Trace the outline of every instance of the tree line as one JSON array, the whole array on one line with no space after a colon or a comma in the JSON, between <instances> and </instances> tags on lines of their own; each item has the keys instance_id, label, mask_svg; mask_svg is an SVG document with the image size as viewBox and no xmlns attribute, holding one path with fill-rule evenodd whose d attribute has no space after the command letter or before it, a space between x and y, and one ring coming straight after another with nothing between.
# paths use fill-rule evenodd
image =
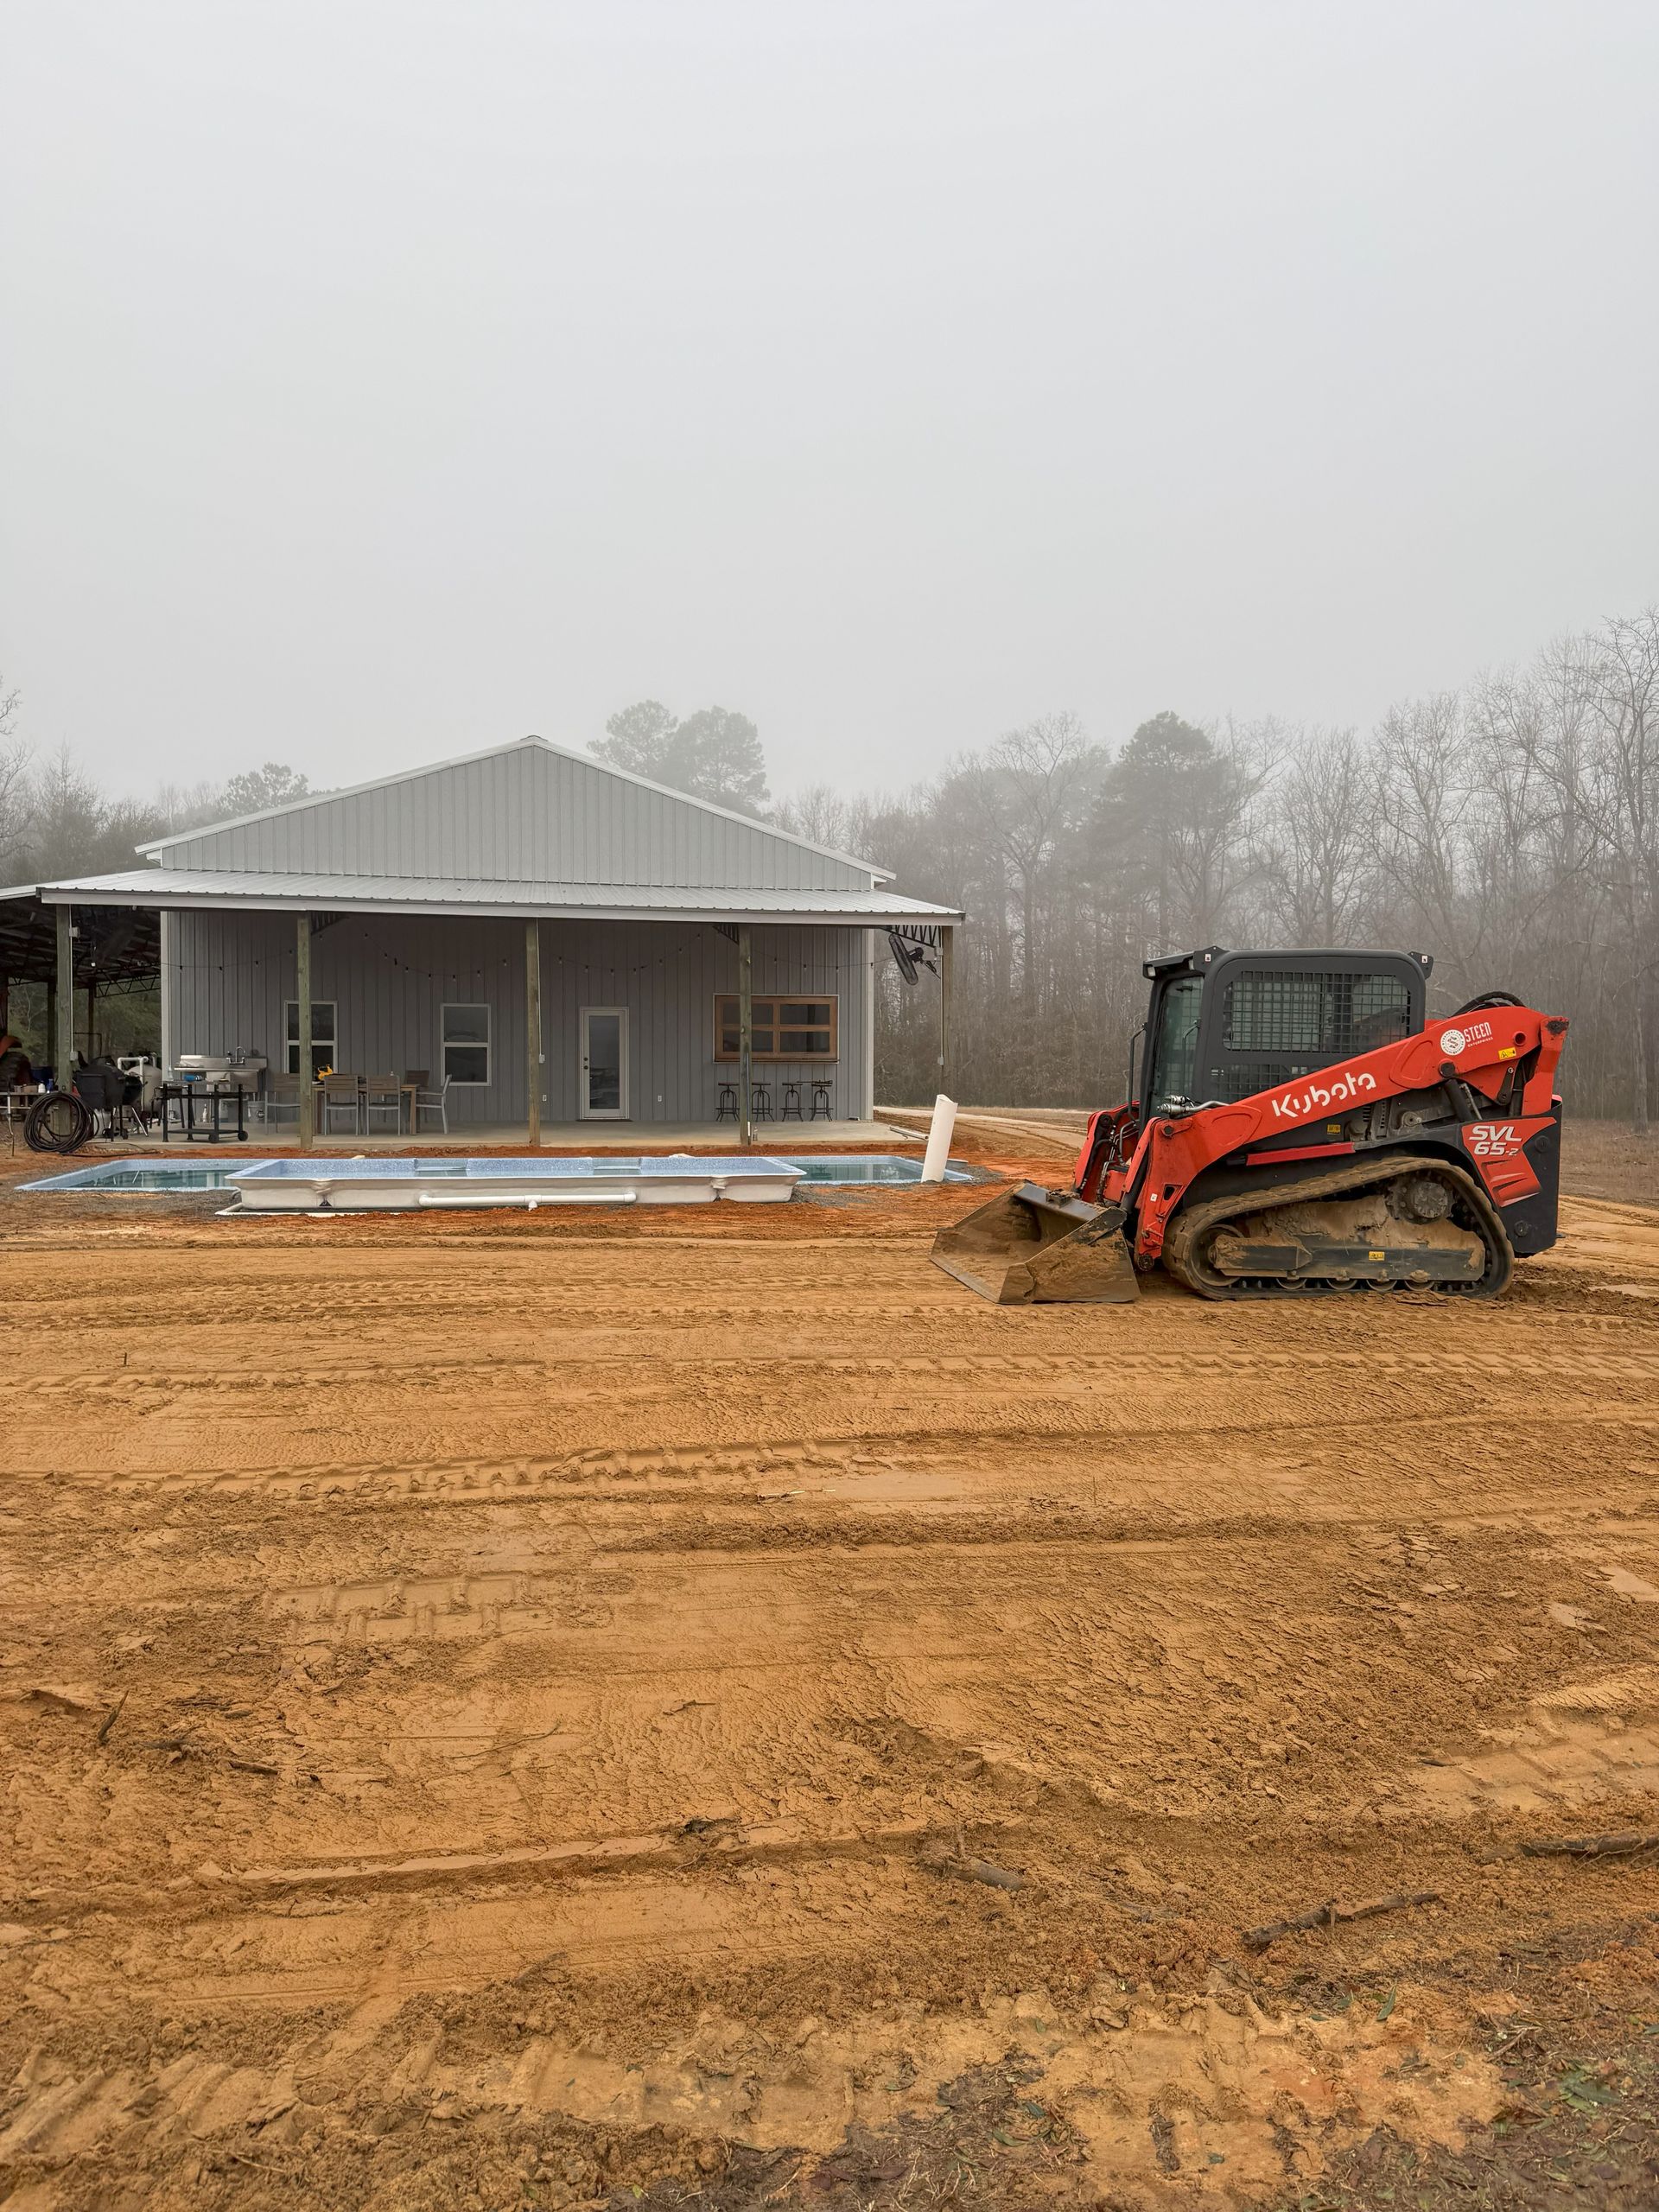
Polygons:
<instances>
[{"instance_id":1,"label":"tree line","mask_svg":"<svg viewBox=\"0 0 1659 2212\"><path fill-rule=\"evenodd\" d=\"M1573 1023L1562 1079L1571 1109L1649 1127L1659 1058L1659 607L1557 639L1524 666L1391 707L1370 730L1270 721L1198 727L1168 711L1145 722L1114 751L1068 712L1040 715L897 798L814 785L776 810L783 826L895 869L899 889L967 911L954 968L953 1059L957 1095L981 1103L1095 1106L1122 1097L1130 1039L1145 1016L1147 957L1206 945L1399 949L1433 954L1429 1007L1446 1013L1484 988L1504 988ZM878 1095L895 1104L925 1101L937 1085L938 987L907 987L895 963L883 962L877 1027Z\"/></svg>"},{"instance_id":2,"label":"tree line","mask_svg":"<svg viewBox=\"0 0 1659 2212\"><path fill-rule=\"evenodd\" d=\"M164 785L145 798L108 793L79 766L67 747L37 760L20 732L20 696L0 686L0 887L75 875L118 873L141 865L136 848L145 842L208 822L253 812L308 793L305 775L279 762L238 772L222 782L201 781L189 786ZM98 1007L96 1046L112 1053L159 1050L159 993L152 986L105 996ZM52 1049L48 985L10 981L6 1020L34 1060L46 1063Z\"/></svg>"},{"instance_id":3,"label":"tree line","mask_svg":"<svg viewBox=\"0 0 1659 2212\"><path fill-rule=\"evenodd\" d=\"M1204 945L1389 949L1432 952L1431 1010L1447 1012L1484 988L1503 987L1573 1022L1562 1079L1573 1110L1649 1125L1659 1079L1659 607L1558 639L1524 665L1391 707L1370 729L1267 721L1199 725L1165 711L1112 747L1067 711L1038 716L899 796L812 785L771 809L760 734L747 715L713 707L681 719L654 700L620 709L592 748L598 757L893 869L899 891L966 910L954 964L953 1060L957 1094L976 1103L1096 1106L1122 1096L1129 1044L1145 1014L1147 957ZM36 763L16 735L16 697L0 699L0 878L14 881L129 868L143 839L304 796L306 779L279 763L141 801L108 796L64 753ZM877 1092L893 1104L925 1102L938 1084L938 985L925 972L914 986L885 957L878 967Z\"/></svg>"}]
</instances>

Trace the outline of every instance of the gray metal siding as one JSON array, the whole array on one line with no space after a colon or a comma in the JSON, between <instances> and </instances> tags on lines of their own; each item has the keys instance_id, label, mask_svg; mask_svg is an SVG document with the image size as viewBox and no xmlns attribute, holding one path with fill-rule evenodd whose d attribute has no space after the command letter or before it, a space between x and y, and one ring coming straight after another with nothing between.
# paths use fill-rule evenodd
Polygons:
<instances>
[{"instance_id":1,"label":"gray metal siding","mask_svg":"<svg viewBox=\"0 0 1659 2212\"><path fill-rule=\"evenodd\" d=\"M487 1003L492 1008L492 1084L450 1091L451 1125L524 1121L524 924L479 918L349 915L315 933L313 944L314 996L337 1003L339 1066L365 1075L414 1066L440 1074L440 1008L445 1001ZM622 1005L629 1009L631 1119L637 1123L714 1120L720 1082L735 1080L735 1066L714 1061L714 996L736 988L736 947L709 925L546 920L541 925L545 1118L555 1122L578 1119L581 1008ZM295 995L295 926L289 916L187 912L172 917L165 982L174 1051L210 1052L251 1046L283 1067L283 1003ZM800 1080L807 1111L812 1076L829 1075L837 1118L867 1118L874 1109L869 1092L867 931L857 928L754 926L753 990L839 995L839 1062L766 1064L758 1076L773 1084L776 1110L783 1081Z\"/></svg>"},{"instance_id":2,"label":"gray metal siding","mask_svg":"<svg viewBox=\"0 0 1659 2212\"><path fill-rule=\"evenodd\" d=\"M162 858L167 867L612 885L786 890L870 888L871 872L806 848L762 825L730 820L689 800L644 788L601 766L525 745L357 793L329 798L248 825L204 833L169 845Z\"/></svg>"}]
</instances>

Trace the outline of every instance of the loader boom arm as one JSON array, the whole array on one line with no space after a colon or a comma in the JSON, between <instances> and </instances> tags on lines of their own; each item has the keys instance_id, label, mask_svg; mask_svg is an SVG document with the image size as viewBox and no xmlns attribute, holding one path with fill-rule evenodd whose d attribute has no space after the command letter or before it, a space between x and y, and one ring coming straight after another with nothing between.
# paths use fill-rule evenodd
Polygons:
<instances>
[{"instance_id":1,"label":"loader boom arm","mask_svg":"<svg viewBox=\"0 0 1659 2212\"><path fill-rule=\"evenodd\" d=\"M1522 1150L1529 1119L1551 1115L1555 1072L1567 1027L1565 1020L1512 1005L1494 1005L1433 1022L1414 1035L1235 1102L1210 1105L1180 1116L1153 1115L1146 1121L1128 1165L1101 1178L1100 1196L1135 1211L1134 1248L1138 1260L1149 1264L1161 1254L1167 1225L1198 1174L1230 1155L1243 1152L1246 1166L1267 1166L1290 1160L1338 1159L1356 1148L1348 1129L1366 1109L1403 1095L1442 1086L1471 1109L1462 1134L1472 1163L1498 1205L1521 1198L1537 1186ZM1318 1141L1250 1158L1248 1147L1305 1129ZM1505 1123L1485 1140L1470 1133L1492 1128L1482 1113L1510 1085Z\"/></svg>"}]
</instances>

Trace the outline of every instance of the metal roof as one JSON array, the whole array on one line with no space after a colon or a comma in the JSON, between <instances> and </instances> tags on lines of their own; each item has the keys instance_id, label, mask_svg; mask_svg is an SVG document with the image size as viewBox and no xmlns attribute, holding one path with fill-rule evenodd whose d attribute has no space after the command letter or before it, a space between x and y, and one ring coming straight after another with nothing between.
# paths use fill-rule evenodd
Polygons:
<instances>
[{"instance_id":1,"label":"metal roof","mask_svg":"<svg viewBox=\"0 0 1659 2212\"><path fill-rule=\"evenodd\" d=\"M160 971L159 925L156 914L122 902L113 906L79 905L74 917L73 966L75 984L109 986L154 982ZM57 976L56 917L35 883L0 889L0 980L54 982Z\"/></svg>"},{"instance_id":2,"label":"metal roof","mask_svg":"<svg viewBox=\"0 0 1659 2212\"><path fill-rule=\"evenodd\" d=\"M567 763L653 798L808 855L867 874L874 881L891 880L893 871L702 798L661 785L585 753L532 735L499 746L406 769L388 776L327 791L312 792L253 813L203 824L137 846L139 854L155 857L184 847L192 859L253 862L257 857L254 844L233 834L289 822L289 817L312 817L325 809L352 819L359 836L376 818L350 809L349 803L399 791L429 779L452 779L449 772L476 769L529 753ZM230 849L203 851L203 844L226 839ZM512 803L522 808L523 794L514 793ZM260 853L271 851L269 841L261 839ZM289 849L286 858L302 857Z\"/></svg>"},{"instance_id":3,"label":"metal roof","mask_svg":"<svg viewBox=\"0 0 1659 2212\"><path fill-rule=\"evenodd\" d=\"M880 889L778 889L505 881L471 878L424 878L151 867L103 876L65 880L37 887L47 903L179 909L412 912L586 918L737 922L794 921L881 926L959 921L959 911L910 899Z\"/></svg>"}]
</instances>

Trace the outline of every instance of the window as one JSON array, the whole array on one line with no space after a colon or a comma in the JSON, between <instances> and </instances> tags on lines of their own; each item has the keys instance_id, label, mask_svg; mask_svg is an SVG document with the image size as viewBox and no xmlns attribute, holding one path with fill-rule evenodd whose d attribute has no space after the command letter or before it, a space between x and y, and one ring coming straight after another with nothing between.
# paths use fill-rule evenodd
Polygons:
<instances>
[{"instance_id":1,"label":"window","mask_svg":"<svg viewBox=\"0 0 1659 2212\"><path fill-rule=\"evenodd\" d=\"M442 1007L442 1063L443 1074L454 1085L486 1085L490 1081L490 1009L486 1004L444 1004Z\"/></svg>"},{"instance_id":2,"label":"window","mask_svg":"<svg viewBox=\"0 0 1659 2212\"><path fill-rule=\"evenodd\" d=\"M752 1003L752 1052L754 1060L835 1060L838 1049L838 998L833 995L810 998L753 997ZM720 995L715 1000L715 1058L720 1062L740 1058L740 1012L737 995Z\"/></svg>"},{"instance_id":3,"label":"window","mask_svg":"<svg viewBox=\"0 0 1659 2212\"><path fill-rule=\"evenodd\" d=\"M1181 1102L1191 1103L1196 1046L1205 980L1199 976L1178 977L1166 987L1160 1008L1158 1027L1154 1043L1150 1089L1151 1112L1157 1113L1171 1109Z\"/></svg>"},{"instance_id":4,"label":"window","mask_svg":"<svg viewBox=\"0 0 1659 2212\"><path fill-rule=\"evenodd\" d=\"M1223 1041L1227 1049L1349 1057L1407 1036L1410 1027L1410 992L1404 979L1391 974L1246 969L1227 986Z\"/></svg>"},{"instance_id":5,"label":"window","mask_svg":"<svg viewBox=\"0 0 1659 2212\"><path fill-rule=\"evenodd\" d=\"M313 1077L336 1066L336 1003L333 1001L313 1001L311 1008ZM299 1074L299 1004L296 1001L285 1002L285 1071L290 1077Z\"/></svg>"}]
</instances>

